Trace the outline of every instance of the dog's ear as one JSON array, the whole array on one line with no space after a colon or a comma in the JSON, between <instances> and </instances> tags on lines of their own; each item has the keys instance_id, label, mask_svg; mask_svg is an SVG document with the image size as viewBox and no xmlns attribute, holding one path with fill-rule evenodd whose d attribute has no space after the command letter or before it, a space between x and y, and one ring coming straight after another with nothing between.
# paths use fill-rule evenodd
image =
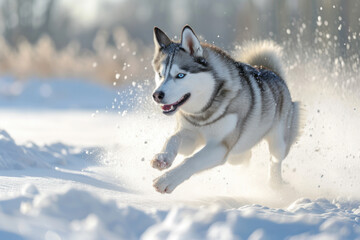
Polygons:
<instances>
[{"instance_id":1,"label":"dog's ear","mask_svg":"<svg viewBox=\"0 0 360 240\"><path fill-rule=\"evenodd\" d=\"M197 57L202 57L203 55L203 50L199 40L198 39L191 27L187 25L183 28L181 38L181 46L191 55Z\"/></svg>"},{"instance_id":2,"label":"dog's ear","mask_svg":"<svg viewBox=\"0 0 360 240\"><path fill-rule=\"evenodd\" d=\"M154 43L157 48L163 48L167 46L172 42L169 38L163 31L156 27L154 27Z\"/></svg>"}]
</instances>

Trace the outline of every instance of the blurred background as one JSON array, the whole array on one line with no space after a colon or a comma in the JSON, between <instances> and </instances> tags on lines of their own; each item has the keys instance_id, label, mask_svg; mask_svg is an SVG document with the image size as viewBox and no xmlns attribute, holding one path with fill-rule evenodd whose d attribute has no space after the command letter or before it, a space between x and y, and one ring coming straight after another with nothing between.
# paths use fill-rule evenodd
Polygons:
<instances>
[{"instance_id":1,"label":"blurred background","mask_svg":"<svg viewBox=\"0 0 360 240\"><path fill-rule=\"evenodd\" d=\"M166 1L154 0L0 0L0 75L9 76L22 81L34 77L42 79L65 78L89 79L113 86L128 83L135 79L151 77L152 71L150 62L153 48L152 30L155 25L161 28L171 37L177 41L184 24L190 24L202 39L231 51L239 44L245 41L261 39L272 39L285 47L288 53L305 52L310 54L305 56L311 58L310 53L323 54L328 60L329 68L346 65L355 68L359 65L360 11L360 2L356 0L313 0L309 1L295 0L172 0ZM295 53L292 58L298 58ZM358 72L356 68L351 70Z\"/></svg>"}]
</instances>

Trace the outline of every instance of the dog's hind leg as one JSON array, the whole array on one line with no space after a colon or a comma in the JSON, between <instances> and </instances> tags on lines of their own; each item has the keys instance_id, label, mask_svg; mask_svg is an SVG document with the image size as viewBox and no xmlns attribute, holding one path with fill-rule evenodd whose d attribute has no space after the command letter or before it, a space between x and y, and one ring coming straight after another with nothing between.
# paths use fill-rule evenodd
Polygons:
<instances>
[{"instance_id":1,"label":"dog's hind leg","mask_svg":"<svg viewBox=\"0 0 360 240\"><path fill-rule=\"evenodd\" d=\"M298 117L298 103L292 103L287 113L273 128L269 133L266 138L268 142L271 155L269 166L269 184L272 186L277 186L283 183L281 166L282 162L288 154L291 146L295 140L297 135L299 122Z\"/></svg>"},{"instance_id":2,"label":"dog's hind leg","mask_svg":"<svg viewBox=\"0 0 360 240\"><path fill-rule=\"evenodd\" d=\"M232 165L239 165L241 164L248 165L250 161L252 155L251 150L249 150L245 152L240 154L230 154L227 160L228 163Z\"/></svg>"},{"instance_id":3,"label":"dog's hind leg","mask_svg":"<svg viewBox=\"0 0 360 240\"><path fill-rule=\"evenodd\" d=\"M287 126L286 122L286 118L283 119L276 123L270 131L266 137L269 146L269 150L271 155L269 163L269 167L268 178L270 186L275 187L280 185L283 183L281 165L287 154L289 148L285 139Z\"/></svg>"},{"instance_id":4,"label":"dog's hind leg","mask_svg":"<svg viewBox=\"0 0 360 240\"><path fill-rule=\"evenodd\" d=\"M270 157L269 166L269 170L268 177L270 186L275 187L282 184L283 183L282 176L281 165L286 156L286 149L287 147L281 135L282 134L276 134L272 133L272 137L268 138L269 149L272 156Z\"/></svg>"}]
</instances>

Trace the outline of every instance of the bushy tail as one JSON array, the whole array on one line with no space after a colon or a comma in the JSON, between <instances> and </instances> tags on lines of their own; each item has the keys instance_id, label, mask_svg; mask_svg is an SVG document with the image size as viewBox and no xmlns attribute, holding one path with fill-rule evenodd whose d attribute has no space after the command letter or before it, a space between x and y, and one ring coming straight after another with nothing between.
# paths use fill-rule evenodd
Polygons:
<instances>
[{"instance_id":1,"label":"bushy tail","mask_svg":"<svg viewBox=\"0 0 360 240\"><path fill-rule=\"evenodd\" d=\"M282 48L278 45L272 41L261 41L257 42L250 42L244 45L244 46L240 52L239 57L239 61L250 65L255 66L255 65L259 67L261 66L275 72L284 79L284 73L281 60L282 52Z\"/></svg>"}]
</instances>

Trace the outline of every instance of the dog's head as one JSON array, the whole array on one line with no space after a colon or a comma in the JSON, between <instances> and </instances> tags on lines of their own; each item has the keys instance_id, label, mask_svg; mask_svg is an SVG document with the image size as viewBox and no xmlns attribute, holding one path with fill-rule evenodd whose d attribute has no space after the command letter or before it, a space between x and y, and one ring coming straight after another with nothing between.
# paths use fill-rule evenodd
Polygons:
<instances>
[{"instance_id":1,"label":"dog's head","mask_svg":"<svg viewBox=\"0 0 360 240\"><path fill-rule=\"evenodd\" d=\"M160 104L164 114L170 115L174 113L179 109L186 113L198 113L205 107L211 97L214 86L213 76L210 72L211 68L207 60L208 56L207 50L201 44L194 32L189 26L185 26L182 31L180 43L172 41L163 31L156 27L154 29L154 35L155 51L154 58L152 63L155 73L156 88L153 94L153 98L156 103Z\"/></svg>"}]
</instances>

